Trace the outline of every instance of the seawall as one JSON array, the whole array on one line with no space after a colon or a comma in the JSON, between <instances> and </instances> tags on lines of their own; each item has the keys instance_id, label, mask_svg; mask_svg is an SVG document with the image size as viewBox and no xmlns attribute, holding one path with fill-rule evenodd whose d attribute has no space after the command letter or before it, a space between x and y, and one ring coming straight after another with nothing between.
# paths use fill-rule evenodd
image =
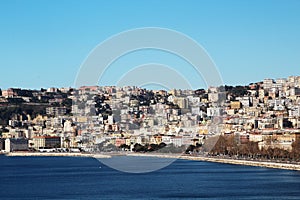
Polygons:
<instances>
[{"instance_id":1,"label":"seawall","mask_svg":"<svg viewBox=\"0 0 300 200\"><path fill-rule=\"evenodd\" d=\"M9 152L11 153L7 153L6 156L54 156L71 157L87 157L104 158L108 158L112 157L109 155L98 154L80 153L68 153L46 152Z\"/></svg>"}]
</instances>

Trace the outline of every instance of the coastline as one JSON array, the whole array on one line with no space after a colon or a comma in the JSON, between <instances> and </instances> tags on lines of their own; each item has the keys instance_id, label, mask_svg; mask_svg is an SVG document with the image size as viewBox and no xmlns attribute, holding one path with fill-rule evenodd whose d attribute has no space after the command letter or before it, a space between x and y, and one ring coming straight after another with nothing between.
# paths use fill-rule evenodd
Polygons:
<instances>
[{"instance_id":1,"label":"coastline","mask_svg":"<svg viewBox=\"0 0 300 200\"><path fill-rule=\"evenodd\" d=\"M300 171L300 164L295 164L281 163L262 161L256 161L242 160L232 159L216 158L201 156L196 156L171 154L145 154L137 153L135 154L127 154L127 156L147 156L151 157L170 158L174 158L188 160L198 161L211 162L227 164L242 165L249 166L262 167L278 169L293 170Z\"/></svg>"},{"instance_id":2,"label":"coastline","mask_svg":"<svg viewBox=\"0 0 300 200\"><path fill-rule=\"evenodd\" d=\"M181 159L197 161L212 162L228 164L241 165L249 166L262 167L278 169L293 170L300 171L300 164L278 163L276 162L258 161L241 160L233 159L216 158L201 156L196 156L177 154L157 154L153 153L149 154L141 153L120 153L100 154L78 153L52 153L42 152L44 153L38 152L12 152L3 154L0 155L11 156L46 156L50 156L73 157L80 157L103 158L110 158L114 156L132 156L151 157L166 158L177 159Z\"/></svg>"},{"instance_id":3,"label":"coastline","mask_svg":"<svg viewBox=\"0 0 300 200\"><path fill-rule=\"evenodd\" d=\"M31 157L38 156L50 156L67 157L86 157L103 158L111 158L111 155L98 154L80 153L68 153L46 152L9 152L11 153L7 153L3 155L8 156L14 157L21 156L33 156Z\"/></svg>"},{"instance_id":4,"label":"coastline","mask_svg":"<svg viewBox=\"0 0 300 200\"><path fill-rule=\"evenodd\" d=\"M201 161L214 162L227 164L242 165L249 166L262 167L278 169L293 170L300 171L300 165L298 164L279 163L274 162L258 161L241 160L229 159L216 158L206 157L201 157L187 156L183 156L179 158L181 159L192 160Z\"/></svg>"}]
</instances>

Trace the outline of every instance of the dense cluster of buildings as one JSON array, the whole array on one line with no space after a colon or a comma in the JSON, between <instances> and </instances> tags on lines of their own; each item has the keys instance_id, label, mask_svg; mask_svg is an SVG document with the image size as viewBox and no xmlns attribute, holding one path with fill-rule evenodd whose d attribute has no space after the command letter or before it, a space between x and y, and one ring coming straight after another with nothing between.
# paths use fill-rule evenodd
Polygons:
<instances>
[{"instance_id":1,"label":"dense cluster of buildings","mask_svg":"<svg viewBox=\"0 0 300 200\"><path fill-rule=\"evenodd\" d=\"M88 151L100 151L111 146L120 147L129 151L133 149L135 144L164 144L178 147L203 144L209 138L216 135L233 135L238 139L238 143L244 143L250 141L257 142L259 147L270 148L278 147L287 150L291 150L293 142L300 136L300 76L292 76L287 78L275 79L266 79L261 82L251 84L247 86L230 86L210 87L206 90L180 90L174 89L170 91L161 90L157 91L148 90L132 86L122 87L109 86L105 87L97 86L84 86L77 89L71 88L53 88L37 90L8 89L3 91L0 99L1 113L8 109L20 108L7 119L7 123L2 125L1 130L0 149L7 151L13 151L33 149L72 149L76 148ZM38 112L32 112L37 106L42 109Z\"/></svg>"}]
</instances>

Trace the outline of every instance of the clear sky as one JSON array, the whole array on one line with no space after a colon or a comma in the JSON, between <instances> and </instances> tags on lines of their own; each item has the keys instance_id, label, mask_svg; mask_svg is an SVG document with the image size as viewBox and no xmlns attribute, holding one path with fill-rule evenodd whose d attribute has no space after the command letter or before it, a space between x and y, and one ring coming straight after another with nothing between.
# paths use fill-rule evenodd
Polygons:
<instances>
[{"instance_id":1,"label":"clear sky","mask_svg":"<svg viewBox=\"0 0 300 200\"><path fill-rule=\"evenodd\" d=\"M292 75L300 75L300 0L237 0L233 1L227 0L144 0L90 0L86 1L82 0L0 0L0 67L1 71L0 88L17 87L30 88L74 86L74 81L81 64L95 46L112 35L130 29L144 27L160 27L172 29L183 33L194 39L205 48L216 64L225 84L234 85L260 81L265 78L273 78L286 77ZM159 58L159 56L146 52L150 59ZM109 76L112 72L108 75L107 82L102 83L109 85ZM130 56L133 60L142 56ZM124 60L123 66L128 62ZM196 79L192 81L197 85ZM199 87L203 86L199 82Z\"/></svg>"}]
</instances>

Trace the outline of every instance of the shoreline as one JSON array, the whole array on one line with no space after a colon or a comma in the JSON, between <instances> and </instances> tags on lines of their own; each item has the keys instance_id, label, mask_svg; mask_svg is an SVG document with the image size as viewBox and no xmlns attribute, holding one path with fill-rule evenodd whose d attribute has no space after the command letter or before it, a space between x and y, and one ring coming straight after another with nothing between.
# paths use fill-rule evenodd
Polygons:
<instances>
[{"instance_id":1,"label":"shoreline","mask_svg":"<svg viewBox=\"0 0 300 200\"><path fill-rule=\"evenodd\" d=\"M185 157L187 156L183 156L179 158L182 159L199 161L202 161L219 163L228 164L241 165L248 166L261 167L277 169L293 170L300 171L300 165L298 164L279 163L275 162L259 161L239 160L231 159L218 158L204 157L197 157L191 156Z\"/></svg>"},{"instance_id":2,"label":"shoreline","mask_svg":"<svg viewBox=\"0 0 300 200\"><path fill-rule=\"evenodd\" d=\"M111 155L99 154L80 153L76 153L72 152L73 153L67 152L63 153L53 152L9 152L4 154L5 156L14 157L22 156L29 157L42 156L46 156L63 157L86 157L103 158L111 158Z\"/></svg>"},{"instance_id":3,"label":"shoreline","mask_svg":"<svg viewBox=\"0 0 300 200\"><path fill-rule=\"evenodd\" d=\"M211 162L227 164L242 165L249 166L262 167L278 169L293 170L300 171L300 164L278 163L276 162L258 161L241 160L235 159L216 158L210 157L200 156L196 156L177 154L157 154L151 153L153 154L137 153L116 153L102 154L76 153L59 153L55 152L51 153L46 152L40 153L42 152L9 152L11 153L0 154L2 155L15 157L16 156L49 156L72 157L80 157L103 158L110 158L114 156L121 156L154 157L163 158L180 159L198 161Z\"/></svg>"},{"instance_id":4,"label":"shoreline","mask_svg":"<svg viewBox=\"0 0 300 200\"><path fill-rule=\"evenodd\" d=\"M261 167L277 169L293 170L300 171L300 164L278 163L277 162L257 161L242 160L234 159L216 158L201 156L196 156L171 154L170 155L166 154L144 154L139 153L135 154L127 154L127 156L144 156L164 158L174 158L186 160L201 161L207 162L211 162L227 164L241 165L248 166Z\"/></svg>"}]
</instances>

